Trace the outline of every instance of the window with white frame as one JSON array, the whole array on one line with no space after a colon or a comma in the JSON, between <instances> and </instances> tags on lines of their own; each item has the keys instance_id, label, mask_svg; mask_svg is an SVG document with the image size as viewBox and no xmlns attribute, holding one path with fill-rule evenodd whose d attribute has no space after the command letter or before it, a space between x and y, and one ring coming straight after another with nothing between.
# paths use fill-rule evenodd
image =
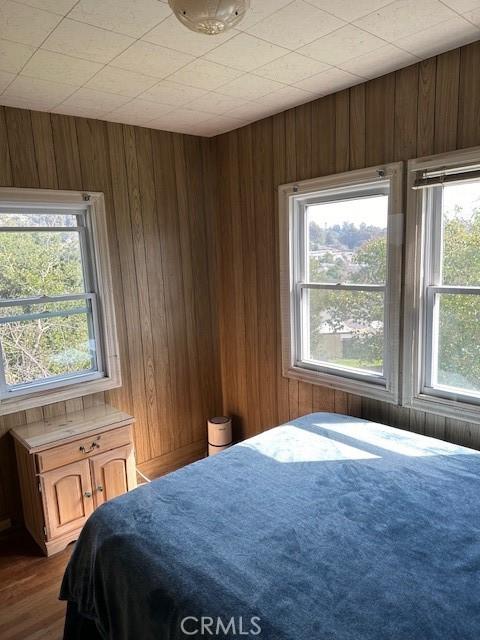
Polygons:
<instances>
[{"instance_id":1,"label":"window with white frame","mask_svg":"<svg viewBox=\"0 0 480 640\"><path fill-rule=\"evenodd\" d=\"M281 186L279 192L281 240L282 342L284 375L394 402L398 394L399 311L402 229L401 194L401 163L387 165Z\"/></svg>"},{"instance_id":2,"label":"window with white frame","mask_svg":"<svg viewBox=\"0 0 480 640\"><path fill-rule=\"evenodd\" d=\"M410 170L412 219L409 231L414 258L407 274L407 281L414 285L407 289L406 305L415 312L407 317L405 333L414 336L412 344L405 342L405 404L453 417L480 417L480 154L477 149L412 162L408 165Z\"/></svg>"},{"instance_id":3,"label":"window with white frame","mask_svg":"<svg viewBox=\"0 0 480 640\"><path fill-rule=\"evenodd\" d=\"M120 384L108 249L102 194L0 189L0 413L32 406L45 401L49 392L58 394L51 401L106 389Z\"/></svg>"}]
</instances>

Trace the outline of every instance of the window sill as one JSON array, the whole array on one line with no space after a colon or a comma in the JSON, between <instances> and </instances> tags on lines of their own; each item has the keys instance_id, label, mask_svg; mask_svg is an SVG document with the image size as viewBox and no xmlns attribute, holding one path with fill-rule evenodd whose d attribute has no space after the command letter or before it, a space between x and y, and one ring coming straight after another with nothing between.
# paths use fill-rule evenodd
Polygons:
<instances>
[{"instance_id":1,"label":"window sill","mask_svg":"<svg viewBox=\"0 0 480 640\"><path fill-rule=\"evenodd\" d=\"M454 400L437 397L431 395L419 393L417 396L404 401L404 406L416 410L431 413L452 419L480 424L480 404L469 403L464 401Z\"/></svg>"},{"instance_id":2,"label":"window sill","mask_svg":"<svg viewBox=\"0 0 480 640\"><path fill-rule=\"evenodd\" d=\"M293 365L283 370L284 377L293 379L315 385L331 388L366 397L394 404L398 404L398 393L379 382L356 379L341 375L337 375L330 373Z\"/></svg>"},{"instance_id":3,"label":"window sill","mask_svg":"<svg viewBox=\"0 0 480 640\"><path fill-rule=\"evenodd\" d=\"M108 376L100 379L73 383L62 387L38 389L27 394L14 396L0 400L0 416L14 413L50 404L97 393L117 388L121 386L121 379L119 371L117 375Z\"/></svg>"}]
</instances>

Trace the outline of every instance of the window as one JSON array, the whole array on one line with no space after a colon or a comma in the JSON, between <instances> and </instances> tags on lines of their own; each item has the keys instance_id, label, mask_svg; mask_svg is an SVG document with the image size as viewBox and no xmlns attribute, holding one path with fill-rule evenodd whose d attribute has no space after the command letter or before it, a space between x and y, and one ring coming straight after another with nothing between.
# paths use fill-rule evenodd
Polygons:
<instances>
[{"instance_id":1,"label":"window","mask_svg":"<svg viewBox=\"0 0 480 640\"><path fill-rule=\"evenodd\" d=\"M120 384L106 235L103 195L26 190L0 189L0 413L33 406L46 401L45 394L57 393L49 401L91 393Z\"/></svg>"},{"instance_id":2,"label":"window","mask_svg":"<svg viewBox=\"0 0 480 640\"><path fill-rule=\"evenodd\" d=\"M281 238L282 337L284 375L394 402L398 393L399 308L402 230L401 197L401 163L397 163L283 186L279 188Z\"/></svg>"},{"instance_id":3,"label":"window","mask_svg":"<svg viewBox=\"0 0 480 640\"><path fill-rule=\"evenodd\" d=\"M405 333L414 337L413 343L405 343L405 404L453 417L467 418L480 415L480 153L471 151L443 155L426 161L416 160L409 164L409 177L412 189L412 219L409 231L412 245L412 263L406 279L414 285L407 289L406 305L417 312L407 317Z\"/></svg>"}]
</instances>

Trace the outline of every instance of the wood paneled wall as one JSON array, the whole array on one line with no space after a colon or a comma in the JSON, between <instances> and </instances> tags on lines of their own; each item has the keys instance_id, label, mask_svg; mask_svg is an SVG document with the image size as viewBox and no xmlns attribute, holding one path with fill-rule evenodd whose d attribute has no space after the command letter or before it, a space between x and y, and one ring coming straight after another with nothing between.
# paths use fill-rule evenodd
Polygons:
<instances>
[{"instance_id":1,"label":"wood paneled wall","mask_svg":"<svg viewBox=\"0 0 480 640\"><path fill-rule=\"evenodd\" d=\"M211 194L210 151L211 142L205 139L86 119L0 107L0 186L31 187L101 191L105 194L123 379L123 387L101 396L92 396L0 417L0 518L19 513L13 448L7 431L12 426L63 413L106 400L135 416L136 456L143 470L154 473L166 465L197 456L205 447L205 424L207 416L221 409L221 397L215 317L212 311L215 307L212 273L214 250L211 212L205 206Z\"/></svg>"},{"instance_id":2,"label":"wood paneled wall","mask_svg":"<svg viewBox=\"0 0 480 640\"><path fill-rule=\"evenodd\" d=\"M480 425L468 424L348 395L344 393L283 378L281 374L279 291L277 187L283 183L461 148L480 144L480 46L478 42L287 111L219 137L216 141L217 172L224 177L219 185L217 211L219 332L224 411L235 415L238 436L249 436L288 419L313 411L324 410L359 415L480 449Z\"/></svg>"}]
</instances>

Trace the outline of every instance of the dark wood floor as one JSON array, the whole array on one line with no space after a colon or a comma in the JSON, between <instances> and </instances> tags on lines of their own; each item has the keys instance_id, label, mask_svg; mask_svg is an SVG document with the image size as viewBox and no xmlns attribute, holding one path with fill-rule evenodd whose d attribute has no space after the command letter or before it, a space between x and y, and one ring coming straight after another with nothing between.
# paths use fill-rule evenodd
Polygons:
<instances>
[{"instance_id":1,"label":"dark wood floor","mask_svg":"<svg viewBox=\"0 0 480 640\"><path fill-rule=\"evenodd\" d=\"M0 536L0 639L5 640L62 640L65 604L57 599L64 570L73 548L72 544L64 551L50 558L44 557L25 532L17 531Z\"/></svg>"}]
</instances>

